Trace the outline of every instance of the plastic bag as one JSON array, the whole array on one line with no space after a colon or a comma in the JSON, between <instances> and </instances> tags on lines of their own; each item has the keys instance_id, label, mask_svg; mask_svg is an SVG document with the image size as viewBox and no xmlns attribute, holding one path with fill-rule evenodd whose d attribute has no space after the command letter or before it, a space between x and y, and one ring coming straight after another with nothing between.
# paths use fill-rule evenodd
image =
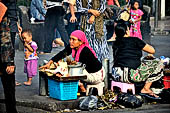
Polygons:
<instances>
[{"instance_id":1,"label":"plastic bag","mask_svg":"<svg viewBox=\"0 0 170 113\"><path fill-rule=\"evenodd\" d=\"M97 105L98 99L96 96L90 95L91 96L81 97L83 98L79 100L81 100L79 104L79 108L82 110L88 110L97 109Z\"/></svg>"},{"instance_id":2,"label":"plastic bag","mask_svg":"<svg viewBox=\"0 0 170 113\"><path fill-rule=\"evenodd\" d=\"M117 98L117 102L115 102L126 107L127 108L134 108L141 107L143 103L143 101L138 98L134 95L127 93L123 93L119 94Z\"/></svg>"},{"instance_id":3,"label":"plastic bag","mask_svg":"<svg viewBox=\"0 0 170 113\"><path fill-rule=\"evenodd\" d=\"M170 97L169 99L170 93L170 88L166 89L162 89L164 90L158 95L162 98L160 102L160 103L165 104L170 104Z\"/></svg>"}]
</instances>

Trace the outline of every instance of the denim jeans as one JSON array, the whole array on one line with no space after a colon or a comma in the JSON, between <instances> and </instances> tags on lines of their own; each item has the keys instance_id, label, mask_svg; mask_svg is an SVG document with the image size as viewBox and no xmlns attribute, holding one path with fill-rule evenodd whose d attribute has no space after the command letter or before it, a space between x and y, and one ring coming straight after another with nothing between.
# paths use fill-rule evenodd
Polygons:
<instances>
[{"instance_id":1,"label":"denim jeans","mask_svg":"<svg viewBox=\"0 0 170 113\"><path fill-rule=\"evenodd\" d=\"M70 22L71 14L71 13L66 14L65 18L68 22L68 25L66 25L66 29L69 37L74 30L78 30L80 19L81 13L77 12L76 11L75 15L77 19L78 20L74 23L72 23Z\"/></svg>"},{"instance_id":2,"label":"denim jeans","mask_svg":"<svg viewBox=\"0 0 170 113\"><path fill-rule=\"evenodd\" d=\"M50 53L52 50L52 43L54 39L55 35L55 29L56 27L61 36L62 41L64 42L65 46L68 45L69 41L69 38L67 32L65 28L64 22L64 18L62 14L54 10L50 10L49 12L48 10L45 18L45 27L44 29L45 37L44 50L42 50L46 53Z\"/></svg>"}]
</instances>

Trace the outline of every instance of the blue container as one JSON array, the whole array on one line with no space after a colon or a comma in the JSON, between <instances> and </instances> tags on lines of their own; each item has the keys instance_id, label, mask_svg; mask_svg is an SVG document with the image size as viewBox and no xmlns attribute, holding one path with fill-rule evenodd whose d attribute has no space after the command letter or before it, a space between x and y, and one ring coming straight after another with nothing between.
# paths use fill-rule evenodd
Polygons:
<instances>
[{"instance_id":1,"label":"blue container","mask_svg":"<svg viewBox=\"0 0 170 113\"><path fill-rule=\"evenodd\" d=\"M78 85L78 81L73 81L61 82L50 79L48 79L48 83L49 95L50 97L61 100L68 100L77 99Z\"/></svg>"}]
</instances>

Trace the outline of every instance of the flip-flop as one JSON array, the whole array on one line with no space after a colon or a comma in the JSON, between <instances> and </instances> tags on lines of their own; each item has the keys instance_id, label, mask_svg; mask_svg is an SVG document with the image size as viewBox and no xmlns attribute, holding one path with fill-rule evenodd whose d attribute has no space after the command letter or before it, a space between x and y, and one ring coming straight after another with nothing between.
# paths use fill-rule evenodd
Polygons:
<instances>
[{"instance_id":1,"label":"flip-flop","mask_svg":"<svg viewBox=\"0 0 170 113\"><path fill-rule=\"evenodd\" d=\"M162 98L158 97L155 97L155 94L143 93L139 93L139 95L147 97L151 99L160 100Z\"/></svg>"}]
</instances>

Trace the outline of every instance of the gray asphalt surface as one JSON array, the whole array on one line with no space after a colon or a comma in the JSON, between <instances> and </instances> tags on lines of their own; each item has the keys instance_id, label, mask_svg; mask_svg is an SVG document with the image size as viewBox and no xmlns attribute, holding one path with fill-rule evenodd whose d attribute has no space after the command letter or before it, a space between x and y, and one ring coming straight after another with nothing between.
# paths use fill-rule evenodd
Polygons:
<instances>
[{"instance_id":1,"label":"gray asphalt surface","mask_svg":"<svg viewBox=\"0 0 170 113\"><path fill-rule=\"evenodd\" d=\"M60 108L62 109L66 108L70 108L71 103L73 107L77 102L76 100L66 101L60 101L44 96L39 96L39 75L37 75L34 79L33 77L33 82L31 86L25 86L22 84L21 86L17 86L16 89L17 108L19 112L20 113L47 113L52 113ZM147 113L170 113L170 104L158 104L154 105L143 105L142 107L135 109L122 109L114 110L94 111L80 111L83 113L109 113L113 112L118 113L122 112L133 113L137 112L142 113L146 112ZM155 46L156 52L154 56L159 58L161 56L170 57L170 35L166 36L158 35L160 36L151 36L151 45ZM16 70L16 80L21 83L25 82L27 77L25 73L23 73L24 71L24 56L23 51L20 51L16 50L16 55L15 60L17 69ZM44 59L48 59L47 60L60 51L64 47L59 47L57 48L53 48L53 50L51 54L45 55L39 55L40 59L39 60L39 64L42 64ZM3 100L4 98L2 85L0 80L0 113L2 112L3 113L4 111L4 107ZM170 31L170 27L167 27L167 24L165 29ZM63 107L63 105L67 106L69 107Z\"/></svg>"}]
</instances>

